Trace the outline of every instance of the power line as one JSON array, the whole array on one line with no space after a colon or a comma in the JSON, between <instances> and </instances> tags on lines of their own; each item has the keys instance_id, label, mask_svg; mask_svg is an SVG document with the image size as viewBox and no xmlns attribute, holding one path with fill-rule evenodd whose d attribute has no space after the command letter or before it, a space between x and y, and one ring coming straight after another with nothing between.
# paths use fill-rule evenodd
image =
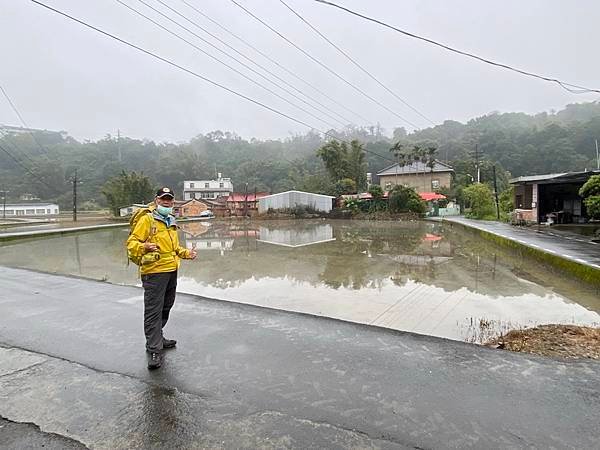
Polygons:
<instances>
[{"instance_id":1,"label":"power line","mask_svg":"<svg viewBox=\"0 0 600 450\"><path fill-rule=\"evenodd\" d=\"M175 37L181 40L202 53L226 67L275 96L309 115L335 129L335 126L302 107L297 105L266 86L251 78L239 70L207 52L182 36L170 30L143 13L120 0L114 0ZM200 39L251 70L257 73L256 71L235 58L228 55L220 49L191 30L177 22L145 2L144 0L137 0L141 3Z\"/></svg>"},{"instance_id":2,"label":"power line","mask_svg":"<svg viewBox=\"0 0 600 450\"><path fill-rule=\"evenodd\" d=\"M21 123L25 130L32 138L37 145L44 153L48 154L48 151L44 148L41 145L37 140L32 132L31 132L29 127L8 95L4 88L0 85L0 89L7 100L11 107L18 117Z\"/></svg>"},{"instance_id":3,"label":"power line","mask_svg":"<svg viewBox=\"0 0 600 450\"><path fill-rule=\"evenodd\" d=\"M378 24L415 39L421 40L440 47L446 50L468 57L472 58L484 63L509 70L527 76L558 84L561 87L571 93L577 94L586 93L600 93L600 89L593 89L564 82L554 78L540 75L487 59L465 51L459 50L439 42L415 34L398 28L381 21L359 13L345 7L326 0L313 0L319 3L334 7L361 18Z\"/></svg>"},{"instance_id":4,"label":"power line","mask_svg":"<svg viewBox=\"0 0 600 450\"><path fill-rule=\"evenodd\" d=\"M57 9L43 3L37 0L30 0L34 3L84 26L121 43L138 51L154 58L191 75L250 102L308 128L316 130L322 134L349 144L346 140L340 139L328 132L323 131L303 121L278 110L224 85L214 81L190 69L184 67L168 59L121 38ZM393 160L370 150L364 149L365 151L388 161L393 161Z\"/></svg>"},{"instance_id":5,"label":"power line","mask_svg":"<svg viewBox=\"0 0 600 450\"><path fill-rule=\"evenodd\" d=\"M9 144L14 151L21 154L29 161L33 164L35 164L35 163L31 158L24 150L20 149L18 149L16 145L8 139L10 135L7 131L3 130L0 129L0 136L4 139L7 144Z\"/></svg>"},{"instance_id":6,"label":"power line","mask_svg":"<svg viewBox=\"0 0 600 450\"><path fill-rule=\"evenodd\" d=\"M18 154L25 156L33 168L39 164L29 157L22 149L18 148L16 144L7 139L9 135L5 131L5 135L1 135L4 139L4 143L8 145L13 151L15 155ZM41 180L44 178L48 178L45 176L32 173L29 168L25 166L23 160L17 160L16 156L10 154L9 156L21 167L28 172L34 176L42 179L38 179L39 182L43 184L50 189L55 190L50 186ZM5 153L7 152L5 149Z\"/></svg>"},{"instance_id":7,"label":"power line","mask_svg":"<svg viewBox=\"0 0 600 450\"><path fill-rule=\"evenodd\" d=\"M244 44L287 73L311 88L346 111L359 117L363 118L359 114L348 108L331 97L327 93L300 77L295 73L282 65L277 61L236 34L189 3L185 0L181 0L182 2L202 16ZM337 113L335 113L349 124L353 122ZM317 102L317 103L325 108L328 108L324 105Z\"/></svg>"},{"instance_id":8,"label":"power line","mask_svg":"<svg viewBox=\"0 0 600 450\"><path fill-rule=\"evenodd\" d=\"M54 188L53 188L43 181L42 180L39 176L34 173L26 166L13 155L5 148L1 145L0 146L0 150L1 150L5 153L18 165L28 173L32 176L34 177L34 181L36 181L42 184L53 191L54 191Z\"/></svg>"},{"instance_id":9,"label":"power line","mask_svg":"<svg viewBox=\"0 0 600 450\"><path fill-rule=\"evenodd\" d=\"M345 123L340 121L335 117L326 112L321 110L289 90L260 73L216 46L208 41L201 38L192 32L183 27L187 31L198 37L215 49L238 63L252 72L305 104L344 126L346 125ZM270 75L281 80L285 84L289 85L289 83L272 73L267 69L254 61L218 37L184 15L161 0L155 0L171 11L207 34L219 42L232 50L253 64L259 67ZM307 95L300 91L296 90L302 94ZM329 122L328 125L333 126ZM322 119L318 118L319 120L323 121ZM137 0L141 2L143 0Z\"/></svg>"},{"instance_id":10,"label":"power line","mask_svg":"<svg viewBox=\"0 0 600 450\"><path fill-rule=\"evenodd\" d=\"M268 74L307 98L318 104L320 104L305 93L301 91L282 78L272 72L267 68L255 61L197 23L184 15L161 0L155 0L159 3L171 11L207 34L220 43L233 51L252 64L258 67ZM334 116L325 111L321 110L297 95L273 81L269 78L245 65L227 53L215 46L212 46L242 65L285 92L312 108L343 126L347 125L347 122L343 122ZM325 107L328 111L335 112Z\"/></svg>"},{"instance_id":11,"label":"power line","mask_svg":"<svg viewBox=\"0 0 600 450\"><path fill-rule=\"evenodd\" d=\"M337 50L362 71L393 96L424 119L433 125L437 125L433 121L407 102L384 84L377 78L354 59L349 54L343 50L323 34L306 19L291 7L283 0L278 0L310 28L322 38Z\"/></svg>"},{"instance_id":12,"label":"power line","mask_svg":"<svg viewBox=\"0 0 600 450\"><path fill-rule=\"evenodd\" d=\"M420 128L371 96L361 89L340 75L335 71L310 54L265 22L235 0L230 1L263 25L283 39L310 59L342 81L370 100L408 124L417 129Z\"/></svg>"}]
</instances>

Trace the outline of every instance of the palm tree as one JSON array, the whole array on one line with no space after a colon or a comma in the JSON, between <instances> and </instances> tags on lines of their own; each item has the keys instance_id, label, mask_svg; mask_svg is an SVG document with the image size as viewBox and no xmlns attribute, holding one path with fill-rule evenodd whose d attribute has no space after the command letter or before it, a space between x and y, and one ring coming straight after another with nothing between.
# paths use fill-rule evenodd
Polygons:
<instances>
[{"instance_id":1,"label":"palm tree","mask_svg":"<svg viewBox=\"0 0 600 450\"><path fill-rule=\"evenodd\" d=\"M438 150L437 146L433 144L427 146L425 150L426 156L426 165L430 170L430 174L432 174L435 166L437 150Z\"/></svg>"},{"instance_id":2,"label":"palm tree","mask_svg":"<svg viewBox=\"0 0 600 450\"><path fill-rule=\"evenodd\" d=\"M412 147L412 149L409 156L411 160L414 164L416 177L417 177L417 186L418 184L418 173L419 161L420 163L423 159L424 155L424 150L420 145L416 144Z\"/></svg>"},{"instance_id":3,"label":"palm tree","mask_svg":"<svg viewBox=\"0 0 600 450\"><path fill-rule=\"evenodd\" d=\"M400 142L396 142L392 148L390 148L390 152L393 153L397 163L396 170L395 185L399 184L398 183L398 168L403 167L407 164L407 155L405 151L405 145Z\"/></svg>"}]
</instances>

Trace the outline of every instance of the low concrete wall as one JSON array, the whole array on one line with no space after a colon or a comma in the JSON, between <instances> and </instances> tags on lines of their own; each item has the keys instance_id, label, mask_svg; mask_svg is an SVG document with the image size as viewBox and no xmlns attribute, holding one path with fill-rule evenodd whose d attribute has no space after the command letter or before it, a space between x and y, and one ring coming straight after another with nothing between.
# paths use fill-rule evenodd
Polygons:
<instances>
[{"instance_id":1,"label":"low concrete wall","mask_svg":"<svg viewBox=\"0 0 600 450\"><path fill-rule=\"evenodd\" d=\"M115 223L76 227L51 229L47 230L33 230L20 232L6 233L0 233L0 242L4 242L17 240L43 238L49 236L88 232L123 227L129 227L129 222L123 222L119 223ZM192 218L188 219L181 219L176 222L181 223L200 221L206 221L206 218Z\"/></svg>"},{"instance_id":2,"label":"low concrete wall","mask_svg":"<svg viewBox=\"0 0 600 450\"><path fill-rule=\"evenodd\" d=\"M596 287L600 288L600 270L585 264L580 263L543 250L544 249L535 248L517 241L483 229L473 227L463 222L441 219L442 223L459 226L462 228L505 247L511 248L521 252L522 255L527 256L566 272Z\"/></svg>"}]
</instances>

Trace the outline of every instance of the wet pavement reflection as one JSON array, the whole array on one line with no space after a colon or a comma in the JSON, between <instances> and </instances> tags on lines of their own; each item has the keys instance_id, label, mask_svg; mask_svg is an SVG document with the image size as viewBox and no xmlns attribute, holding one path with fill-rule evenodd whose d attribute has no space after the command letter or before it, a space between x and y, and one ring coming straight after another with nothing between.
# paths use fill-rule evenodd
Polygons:
<instances>
[{"instance_id":1,"label":"wet pavement reflection","mask_svg":"<svg viewBox=\"0 0 600 450\"><path fill-rule=\"evenodd\" d=\"M505 249L460 229L450 229L442 224L424 222L276 221L227 223L215 221L187 223L181 226L181 241L185 246L199 250L197 261L182 263L178 291L216 298L319 315L402 330L472 342L481 342L509 329L546 323L600 324L600 295L595 289L522 257L513 250ZM19 243L9 243L0 248L0 264L55 273L76 275L122 284L139 284L136 266L128 265L123 244L127 236L127 229L115 229Z\"/></svg>"}]
</instances>

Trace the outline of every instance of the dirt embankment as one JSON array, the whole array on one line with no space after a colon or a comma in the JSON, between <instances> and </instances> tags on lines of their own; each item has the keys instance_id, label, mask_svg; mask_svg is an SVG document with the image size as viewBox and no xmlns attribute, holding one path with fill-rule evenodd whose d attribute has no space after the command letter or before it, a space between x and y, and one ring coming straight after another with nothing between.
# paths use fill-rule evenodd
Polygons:
<instances>
[{"instance_id":1,"label":"dirt embankment","mask_svg":"<svg viewBox=\"0 0 600 450\"><path fill-rule=\"evenodd\" d=\"M600 359L600 328L596 328L572 325L541 325L531 329L513 330L504 335L488 341L485 345L512 351L531 353L547 356L573 359L577 358Z\"/></svg>"}]
</instances>

